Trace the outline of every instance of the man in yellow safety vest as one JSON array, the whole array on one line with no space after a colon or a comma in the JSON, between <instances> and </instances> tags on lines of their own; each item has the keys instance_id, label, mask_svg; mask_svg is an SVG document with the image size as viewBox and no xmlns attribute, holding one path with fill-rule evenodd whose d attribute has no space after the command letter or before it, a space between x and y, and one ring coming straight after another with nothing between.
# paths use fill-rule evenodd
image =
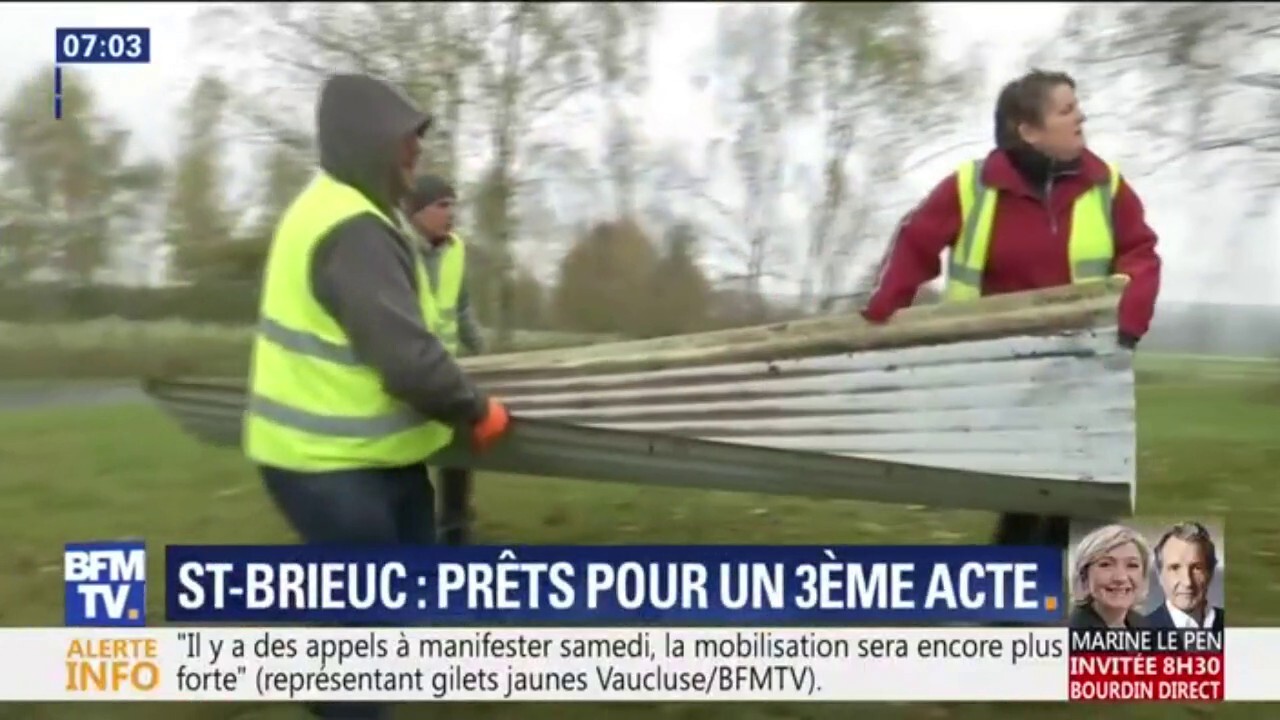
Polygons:
<instances>
[{"instance_id":1,"label":"man in yellow safety vest","mask_svg":"<svg viewBox=\"0 0 1280 720\"><path fill-rule=\"evenodd\" d=\"M441 319L439 337L448 350L457 358L460 348L474 355L483 352L484 340L471 303L466 276L466 247L461 237L454 231L456 192L448 181L436 175L424 175L418 179L406 197L404 211L413 232L422 239L421 248ZM439 469L438 477L441 499L440 531L442 539L448 545L462 545L468 542L472 507L472 478L468 468L446 468Z\"/></svg>"},{"instance_id":2,"label":"man in yellow safety vest","mask_svg":"<svg viewBox=\"0 0 1280 720\"><path fill-rule=\"evenodd\" d=\"M316 118L319 165L316 174L285 211L273 238L266 263L258 329L254 341L243 440L246 455L257 464L271 498L305 543L424 544L434 543L434 497L425 466L431 456L452 442L457 431L467 433L477 451L484 451L507 430L505 406L475 389L440 339L442 319L422 261L393 217L410 185L430 118L385 83L363 75L330 76L321 90ZM390 711L382 704L323 704L311 708L318 717L383 718Z\"/></svg>"}]
</instances>

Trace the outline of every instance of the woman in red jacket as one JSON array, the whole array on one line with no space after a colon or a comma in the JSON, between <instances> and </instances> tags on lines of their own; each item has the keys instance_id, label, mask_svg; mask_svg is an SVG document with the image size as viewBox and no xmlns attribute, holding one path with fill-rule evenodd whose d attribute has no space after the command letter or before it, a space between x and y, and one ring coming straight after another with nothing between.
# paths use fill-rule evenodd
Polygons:
<instances>
[{"instance_id":1,"label":"woman in red jacket","mask_svg":"<svg viewBox=\"0 0 1280 720\"><path fill-rule=\"evenodd\" d=\"M995 147L981 163L970 164L943 180L901 223L882 269L879 284L862 313L870 322L882 322L912 303L920 286L940 275L943 250L952 250L946 296L967 297L1039 289L1117 273L1130 277L1119 304L1119 344L1132 349L1149 328L1159 288L1161 263L1156 251L1157 236L1146 222L1142 201L1114 169L1086 148L1083 130L1085 118L1077 101L1075 80L1064 73L1034 71L1007 85L1000 94L995 113ZM1068 519L1009 514L1002 517L995 541L1002 544L1050 542L1066 547ZM980 197L994 204L992 220L986 221ZM965 222L972 215L982 222Z\"/></svg>"}]
</instances>

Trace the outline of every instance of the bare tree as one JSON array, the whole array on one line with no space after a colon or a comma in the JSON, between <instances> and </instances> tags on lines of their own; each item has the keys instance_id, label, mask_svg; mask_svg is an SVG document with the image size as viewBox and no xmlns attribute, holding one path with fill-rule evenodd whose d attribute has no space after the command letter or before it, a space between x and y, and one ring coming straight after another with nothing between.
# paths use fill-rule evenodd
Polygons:
<instances>
[{"instance_id":1,"label":"bare tree","mask_svg":"<svg viewBox=\"0 0 1280 720\"><path fill-rule=\"evenodd\" d=\"M589 39L589 51L596 65L597 77L605 118L607 155L604 162L612 185L616 217L621 218L631 217L637 208L637 166L640 161L635 123L628 105L630 101L641 96L647 86L648 75L650 35L657 10L656 4L649 2L599 2L586 5L585 32Z\"/></svg>"},{"instance_id":2,"label":"bare tree","mask_svg":"<svg viewBox=\"0 0 1280 720\"><path fill-rule=\"evenodd\" d=\"M786 105L778 100L784 97L788 78L788 50L791 41L785 11L767 4L722 7L718 12L710 73L716 118L729 136L711 141L707 156L708 177L700 192L714 219L701 229L702 234L718 242L718 252L729 256L740 270L745 293L760 298L762 281L767 274L777 274L776 266L784 249L777 245L782 198L789 168Z\"/></svg>"},{"instance_id":3,"label":"bare tree","mask_svg":"<svg viewBox=\"0 0 1280 720\"><path fill-rule=\"evenodd\" d=\"M942 69L932 56L927 9L918 3L896 2L864 3L830 3L804 2L791 19L795 37L789 94L791 110L817 118L822 138L819 199L811 210L808 244L801 285L802 305L810 306L815 292L826 297L842 291L860 240L865 237L875 215L884 208L892 186L903 173L911 149L920 139L941 132L954 117L952 107L974 87L972 80L979 76L971 65ZM860 171L849 172L855 150L861 156Z\"/></svg>"},{"instance_id":4,"label":"bare tree","mask_svg":"<svg viewBox=\"0 0 1280 720\"><path fill-rule=\"evenodd\" d=\"M91 86L79 73L63 70L63 119L52 123L48 113L53 104L52 67L42 67L27 77L0 110L0 145L7 168L5 190L0 193L0 227L4 227L4 242L0 244L0 272L17 281L32 279L33 274L44 274L48 278L82 285L92 283L116 250L139 229L163 176L163 166L152 160L135 161L129 158L130 132L102 112Z\"/></svg>"},{"instance_id":5,"label":"bare tree","mask_svg":"<svg viewBox=\"0 0 1280 720\"><path fill-rule=\"evenodd\" d=\"M263 68L250 68L241 74L239 111L252 136L303 152L310 146L310 115L296 109L314 107L314 93L325 76L338 71L364 72L387 80L435 115L438 121L426 140L425 168L445 174L472 191L462 198L472 220L472 236L481 242L496 278L491 287L500 345L507 338L513 297L512 249L522 184L542 157L561 144L543 127L548 116L591 85L584 42L578 31L585 7L523 3L360 3L335 4L279 3L251 6L222 6L201 16L202 30L220 39L222 49L262 56L270 82L256 80ZM463 177L462 168L467 164L484 168L478 177Z\"/></svg>"},{"instance_id":6,"label":"bare tree","mask_svg":"<svg viewBox=\"0 0 1280 720\"><path fill-rule=\"evenodd\" d=\"M478 235L485 239L495 278L481 302L489 301L495 309L498 347L511 345L516 281L512 247L516 232L520 170L536 164L540 155L559 143L551 142L542 126L551 115L590 87L591 77L586 67L584 43L574 29L581 16L580 8L564 5L519 3L469 5L469 31L478 57L470 69L474 83L476 119L487 137L486 171L477 196L475 226Z\"/></svg>"},{"instance_id":7,"label":"bare tree","mask_svg":"<svg viewBox=\"0 0 1280 720\"><path fill-rule=\"evenodd\" d=\"M1202 2L1155 4L1132 2L1081 6L1068 17L1062 47L1040 54L1072 65L1087 86L1086 98L1102 98L1104 115L1120 120L1114 128L1132 139L1125 154L1126 176L1135 180L1160 174L1189 194L1182 223L1198 240L1181 249L1206 289L1253 295L1271 284L1276 268L1273 236L1258 220L1273 213L1275 192L1280 186L1280 84L1273 62L1280 49L1280 7L1263 3L1220 3ZM1220 204L1206 198L1219 192L1239 203L1239 212L1224 213ZM1204 326L1205 333L1222 330L1218 323Z\"/></svg>"},{"instance_id":8,"label":"bare tree","mask_svg":"<svg viewBox=\"0 0 1280 720\"><path fill-rule=\"evenodd\" d=\"M224 81L216 75L203 75L197 81L181 114L184 127L167 208L166 239L171 251L171 272L176 279L193 280L199 277L213 254L219 253L230 240L234 219L225 199L225 145L223 141L223 121L230 92Z\"/></svg>"},{"instance_id":9,"label":"bare tree","mask_svg":"<svg viewBox=\"0 0 1280 720\"><path fill-rule=\"evenodd\" d=\"M305 151L311 144L310 113L317 89L325 76L337 72L363 72L389 81L439 119L425 140L424 163L433 171L453 176L457 168L462 117L467 97L462 75L481 53L471 42L468 6L445 3L278 3L217 5L201 12L196 21L198 32L207 37L211 62L226 62L227 58L253 58L253 64L236 64L231 84L240 89L236 105L248 139L260 139Z\"/></svg>"}]
</instances>

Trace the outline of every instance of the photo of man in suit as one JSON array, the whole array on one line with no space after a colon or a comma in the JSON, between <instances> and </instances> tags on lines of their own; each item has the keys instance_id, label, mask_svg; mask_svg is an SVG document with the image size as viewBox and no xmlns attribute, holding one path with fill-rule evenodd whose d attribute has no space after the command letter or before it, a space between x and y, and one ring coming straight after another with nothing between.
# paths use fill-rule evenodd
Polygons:
<instances>
[{"instance_id":1,"label":"photo of man in suit","mask_svg":"<svg viewBox=\"0 0 1280 720\"><path fill-rule=\"evenodd\" d=\"M1165 600L1145 617L1150 627L1167 628L1221 630L1224 626L1224 609L1209 603L1209 591L1219 564L1217 549L1209 530L1201 523L1192 521L1175 524L1164 532L1154 549L1155 567Z\"/></svg>"}]
</instances>

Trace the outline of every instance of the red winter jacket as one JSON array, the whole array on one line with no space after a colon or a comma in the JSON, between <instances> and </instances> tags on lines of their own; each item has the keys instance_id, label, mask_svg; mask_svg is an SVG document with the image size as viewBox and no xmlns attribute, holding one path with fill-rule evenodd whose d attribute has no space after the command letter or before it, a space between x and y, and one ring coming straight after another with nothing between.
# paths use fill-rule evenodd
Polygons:
<instances>
[{"instance_id":1,"label":"red winter jacket","mask_svg":"<svg viewBox=\"0 0 1280 720\"><path fill-rule=\"evenodd\" d=\"M1045 204L1002 149L989 154L982 173L984 184L999 191L982 294L989 295L1064 285L1071 282L1068 252L1073 201L1109 176L1109 170L1101 159L1087 151L1074 174L1056 176ZM955 242L961 231L961 207L954 173L935 187L925 200L902 220L883 268L879 284L862 315L872 322L883 322L900 309L911 304L919 287L940 275L943 250ZM1123 178L1112 208L1117 243L1114 271L1130 277L1118 309L1120 332L1139 339L1148 331L1159 289L1161 262L1156 250L1157 236L1145 221L1143 203Z\"/></svg>"}]
</instances>

